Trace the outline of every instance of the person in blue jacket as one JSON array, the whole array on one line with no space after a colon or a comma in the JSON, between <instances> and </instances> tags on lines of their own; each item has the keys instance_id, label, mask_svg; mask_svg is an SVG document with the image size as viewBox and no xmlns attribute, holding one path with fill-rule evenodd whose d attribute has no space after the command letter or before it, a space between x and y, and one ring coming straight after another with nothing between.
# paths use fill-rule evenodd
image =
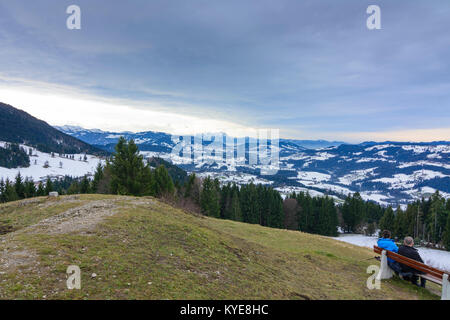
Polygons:
<instances>
[{"instance_id":1,"label":"person in blue jacket","mask_svg":"<svg viewBox=\"0 0 450 320\"><path fill-rule=\"evenodd\" d=\"M384 230L382 233L382 238L379 239L377 243L378 247L396 253L398 253L398 247L395 243L391 238L391 232L388 230ZM401 266L395 261L390 258L388 258L388 264L391 269L398 275L401 271Z\"/></svg>"}]
</instances>

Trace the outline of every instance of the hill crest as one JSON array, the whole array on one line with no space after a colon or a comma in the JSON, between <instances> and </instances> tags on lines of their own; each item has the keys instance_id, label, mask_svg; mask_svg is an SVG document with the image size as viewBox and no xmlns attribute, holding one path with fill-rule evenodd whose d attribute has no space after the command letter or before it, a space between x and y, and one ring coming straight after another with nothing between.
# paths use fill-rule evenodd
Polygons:
<instances>
[{"instance_id":1,"label":"hill crest","mask_svg":"<svg viewBox=\"0 0 450 320\"><path fill-rule=\"evenodd\" d=\"M0 299L9 299L422 299L436 299L437 297L422 289L416 288L398 279L383 281L381 290L369 290L366 286L368 265L376 263L370 250L321 236L189 214L150 197L141 198L105 195L77 195L54 198L36 198L0 205L0 224L7 233L0 236L0 271L4 280L0 289ZM69 265L81 266L81 290L67 290L66 285L66 270Z\"/></svg>"}]
</instances>

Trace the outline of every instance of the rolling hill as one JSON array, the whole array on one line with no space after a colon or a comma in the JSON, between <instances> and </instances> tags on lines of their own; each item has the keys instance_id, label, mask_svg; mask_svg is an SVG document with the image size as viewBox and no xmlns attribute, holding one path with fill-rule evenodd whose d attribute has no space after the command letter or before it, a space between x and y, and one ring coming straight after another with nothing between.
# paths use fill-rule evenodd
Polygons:
<instances>
[{"instance_id":1,"label":"rolling hill","mask_svg":"<svg viewBox=\"0 0 450 320\"><path fill-rule=\"evenodd\" d=\"M366 284L368 276L366 270L369 265L378 263L370 249L358 247L326 237L194 215L172 207L151 197L140 198L104 195L76 195L54 198L36 198L0 205L0 299L375 299L438 299L435 295L424 289L415 287L397 278L382 282L381 290L368 290ZM81 290L68 290L66 286L66 270L71 264L81 268Z\"/></svg>"},{"instance_id":2,"label":"rolling hill","mask_svg":"<svg viewBox=\"0 0 450 320\"><path fill-rule=\"evenodd\" d=\"M87 153L97 155L107 155L105 151L90 145L78 139L64 133L56 129L45 122L36 118L25 112L3 103L0 103L0 141L28 145L37 148L39 151L49 153L74 154Z\"/></svg>"}]
</instances>

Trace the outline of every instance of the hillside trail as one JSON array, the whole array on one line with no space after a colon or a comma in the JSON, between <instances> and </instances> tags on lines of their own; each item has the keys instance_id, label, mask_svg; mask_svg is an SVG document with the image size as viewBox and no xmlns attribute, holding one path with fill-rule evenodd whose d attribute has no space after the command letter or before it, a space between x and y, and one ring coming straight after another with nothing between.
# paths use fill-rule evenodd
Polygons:
<instances>
[{"instance_id":1,"label":"hillside trail","mask_svg":"<svg viewBox=\"0 0 450 320\"><path fill-rule=\"evenodd\" d=\"M88 202L80 201L80 205L44 219L32 225L0 237L0 245L5 245L3 250L0 253L0 276L8 271L12 271L18 268L25 269L30 268L34 269L39 264L36 253L20 246L14 239L17 235L26 234L47 234L52 235L74 233L86 235L92 234L98 224L102 222L106 218L112 216L117 213L120 208L127 208L134 207L138 205L151 205L155 202L151 199L144 199L135 201L131 204L127 203L127 200L133 200L133 197L122 197L119 199L114 199L93 200ZM56 205L66 202L74 202L79 201L75 198L65 197L67 198L59 198L51 204ZM25 205L34 204L34 202L30 202Z\"/></svg>"}]
</instances>

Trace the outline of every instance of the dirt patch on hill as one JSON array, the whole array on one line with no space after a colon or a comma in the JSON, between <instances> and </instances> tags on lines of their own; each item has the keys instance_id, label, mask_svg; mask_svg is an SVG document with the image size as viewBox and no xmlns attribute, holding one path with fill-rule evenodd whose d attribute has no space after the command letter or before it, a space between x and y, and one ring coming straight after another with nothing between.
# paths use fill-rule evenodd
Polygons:
<instances>
[{"instance_id":1,"label":"dirt patch on hill","mask_svg":"<svg viewBox=\"0 0 450 320\"><path fill-rule=\"evenodd\" d=\"M71 203L84 202L80 199L79 195L71 195L69 196L51 198L53 197L47 197L45 201L41 203L37 206L38 208L43 209L58 205L65 203Z\"/></svg>"},{"instance_id":2,"label":"dirt patch on hill","mask_svg":"<svg viewBox=\"0 0 450 320\"><path fill-rule=\"evenodd\" d=\"M37 223L20 230L15 230L9 226L4 226L0 225L0 239L0 244L4 245L0 252L0 275L7 273L16 271L23 272L32 272L39 273L40 267L40 263L36 254L24 248L15 246L13 240L16 234L32 233L39 234L60 234L76 232L84 234L88 234L106 217L114 215L119 207L115 199L93 201L65 211L45 219ZM53 201L38 204L39 208L60 204L63 202L76 202L81 201L77 195L72 197L57 198ZM25 205L39 203L39 201L27 201Z\"/></svg>"},{"instance_id":3,"label":"dirt patch on hill","mask_svg":"<svg viewBox=\"0 0 450 320\"><path fill-rule=\"evenodd\" d=\"M26 228L25 232L55 234L59 234L77 232L87 233L95 228L96 225L106 217L114 215L119 206L116 205L114 200L100 200L96 201L92 201L79 207L73 208L61 213L43 220L38 223Z\"/></svg>"}]
</instances>

